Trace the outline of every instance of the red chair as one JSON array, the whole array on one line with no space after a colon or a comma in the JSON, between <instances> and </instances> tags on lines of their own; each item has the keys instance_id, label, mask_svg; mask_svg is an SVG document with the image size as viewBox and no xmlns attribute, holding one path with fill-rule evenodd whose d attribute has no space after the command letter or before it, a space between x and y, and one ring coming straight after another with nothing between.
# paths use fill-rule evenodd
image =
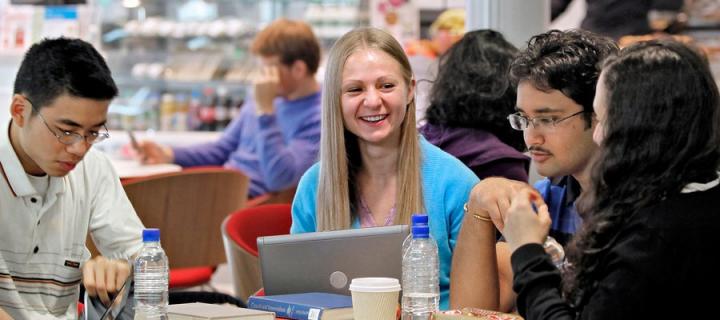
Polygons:
<instances>
[{"instance_id":1,"label":"red chair","mask_svg":"<svg viewBox=\"0 0 720 320\"><path fill-rule=\"evenodd\" d=\"M233 282L235 290L235 296L244 301L262 287L262 283L258 259L257 238L263 236L288 234L291 226L291 206L287 204L269 204L255 207L244 208L232 214L223 221L222 227L223 241L229 267L232 271Z\"/></svg>"}]
</instances>

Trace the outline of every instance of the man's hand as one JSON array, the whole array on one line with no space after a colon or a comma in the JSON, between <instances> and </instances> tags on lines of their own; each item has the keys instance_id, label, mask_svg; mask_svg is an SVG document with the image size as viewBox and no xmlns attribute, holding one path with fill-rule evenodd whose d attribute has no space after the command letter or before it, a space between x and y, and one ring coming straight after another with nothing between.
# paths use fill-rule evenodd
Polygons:
<instances>
[{"instance_id":1,"label":"man's hand","mask_svg":"<svg viewBox=\"0 0 720 320\"><path fill-rule=\"evenodd\" d=\"M0 320L12 320L14 319L1 308L0 309Z\"/></svg>"},{"instance_id":2,"label":"man's hand","mask_svg":"<svg viewBox=\"0 0 720 320\"><path fill-rule=\"evenodd\" d=\"M537 193L533 193L525 189L519 192L512 200L512 204L508 210L505 219L505 228L503 233L512 253L521 246L530 243L535 243L542 244L545 240L547 236L552 222L546 205L540 200L542 199ZM537 214L533 208L533 204L537 210Z\"/></svg>"},{"instance_id":3,"label":"man's hand","mask_svg":"<svg viewBox=\"0 0 720 320\"><path fill-rule=\"evenodd\" d=\"M274 109L273 100L278 96L279 74L277 67L273 66L269 66L262 68L253 82L254 88L254 98L256 106L256 114L270 114L274 113Z\"/></svg>"},{"instance_id":4,"label":"man's hand","mask_svg":"<svg viewBox=\"0 0 720 320\"><path fill-rule=\"evenodd\" d=\"M526 190L537 195L541 202L544 203L536 190L526 183L508 179L496 177L484 179L474 186L471 192L468 202L468 211L473 214L488 215L492 220L497 229L502 233L504 228L506 213L510 206L513 197L521 190Z\"/></svg>"},{"instance_id":5,"label":"man's hand","mask_svg":"<svg viewBox=\"0 0 720 320\"><path fill-rule=\"evenodd\" d=\"M121 260L110 260L102 256L99 256L87 261L83 267L83 283L89 296L93 297L98 296L103 303L107 306L111 303L110 294L117 294L123 284L130 274L130 266L127 261Z\"/></svg>"},{"instance_id":6,"label":"man's hand","mask_svg":"<svg viewBox=\"0 0 720 320\"><path fill-rule=\"evenodd\" d=\"M160 145L155 143L151 141L143 141L138 144L139 148L135 151L138 153L139 159L143 164L151 164L172 163L174 160L174 155L172 149L169 147Z\"/></svg>"}]
</instances>

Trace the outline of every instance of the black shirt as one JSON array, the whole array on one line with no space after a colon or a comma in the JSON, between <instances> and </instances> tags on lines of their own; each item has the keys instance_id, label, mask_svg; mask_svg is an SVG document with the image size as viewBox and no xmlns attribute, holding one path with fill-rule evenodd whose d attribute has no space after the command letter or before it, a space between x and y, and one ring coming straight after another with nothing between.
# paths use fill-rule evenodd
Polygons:
<instances>
[{"instance_id":1,"label":"black shirt","mask_svg":"<svg viewBox=\"0 0 720 320\"><path fill-rule=\"evenodd\" d=\"M713 306L718 300L718 294L713 291L720 288L720 270L717 266L720 261L717 238L720 233L720 185L709 190L675 195L651 207L636 212L619 231L617 238L602 259L597 287L591 291L588 301L574 311L564 299L560 292L561 281L560 274L539 244L531 244L520 247L512 255L511 259L514 275L513 289L518 293L517 304L518 310L525 319L638 319L705 318L718 312Z\"/></svg>"}]
</instances>

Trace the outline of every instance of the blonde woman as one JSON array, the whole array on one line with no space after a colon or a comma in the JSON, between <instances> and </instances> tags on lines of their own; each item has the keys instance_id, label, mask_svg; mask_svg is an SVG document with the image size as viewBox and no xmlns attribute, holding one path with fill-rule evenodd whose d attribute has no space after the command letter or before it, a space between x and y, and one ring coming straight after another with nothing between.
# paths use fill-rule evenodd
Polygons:
<instances>
[{"instance_id":1,"label":"blonde woman","mask_svg":"<svg viewBox=\"0 0 720 320\"><path fill-rule=\"evenodd\" d=\"M362 28L349 32L336 42L329 54L323 89L320 162L309 169L301 179L292 208L293 221L291 232L296 233L403 224L409 224L411 215L417 212L425 212L429 215L431 234L438 244L440 261L440 307L447 310L451 258L464 214L463 206L472 187L479 179L458 160L434 146L418 135L415 125L414 81L408 60L398 42L386 32L372 28Z\"/></svg>"}]
</instances>

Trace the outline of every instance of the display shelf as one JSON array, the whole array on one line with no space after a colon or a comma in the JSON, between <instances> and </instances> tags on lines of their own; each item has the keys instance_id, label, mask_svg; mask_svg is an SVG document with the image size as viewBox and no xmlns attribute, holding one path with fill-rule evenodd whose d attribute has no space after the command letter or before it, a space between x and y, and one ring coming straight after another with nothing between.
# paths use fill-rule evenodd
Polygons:
<instances>
[{"instance_id":1,"label":"display shelf","mask_svg":"<svg viewBox=\"0 0 720 320\"><path fill-rule=\"evenodd\" d=\"M217 88L220 87L226 87L227 89L232 91L245 89L250 83L246 81L238 82L240 81L211 80L201 80L189 81L175 80L153 79L141 79L129 77L115 77L114 79L118 87L130 89L134 90L140 87L148 87L157 89L163 91L184 91L201 90L207 87Z\"/></svg>"},{"instance_id":2,"label":"display shelf","mask_svg":"<svg viewBox=\"0 0 720 320\"><path fill-rule=\"evenodd\" d=\"M101 50L107 59L121 93L111 107L108 125L111 129L164 130L222 130L239 111L252 78L257 70L257 60L248 52L252 39L263 26L280 17L307 21L311 26L326 51L338 37L355 27L368 25L368 0L309 0L301 1L279 0L219 0L211 1L189 0L146 0L141 7L124 8L117 2L106 2L100 13Z\"/></svg>"}]
</instances>

